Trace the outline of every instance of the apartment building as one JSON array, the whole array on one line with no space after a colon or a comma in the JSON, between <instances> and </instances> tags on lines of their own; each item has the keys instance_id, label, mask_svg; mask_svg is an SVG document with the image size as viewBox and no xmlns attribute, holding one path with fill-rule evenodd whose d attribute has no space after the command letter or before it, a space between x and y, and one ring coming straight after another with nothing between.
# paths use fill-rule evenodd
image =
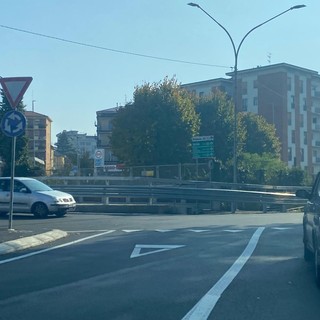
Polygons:
<instances>
[{"instance_id":1,"label":"apartment building","mask_svg":"<svg viewBox=\"0 0 320 320\"><path fill-rule=\"evenodd\" d=\"M27 120L27 124L26 128L25 133L28 138L29 157L34 166L38 166L43 167L46 175L50 175L52 171L53 161L53 153L51 145L51 126L52 120L48 116L32 111L25 111L25 116Z\"/></svg>"},{"instance_id":2,"label":"apartment building","mask_svg":"<svg viewBox=\"0 0 320 320\"><path fill-rule=\"evenodd\" d=\"M238 70L238 94L237 98L238 106L238 111L251 112L264 116L267 121L275 126L277 134L282 144L281 159L291 167L299 167L305 170L310 174L314 175L320 171L320 77L317 71L283 63L242 70ZM226 79L215 79L187 84L181 85L186 89L200 96L208 94L217 89L224 91L231 96L233 91L233 72L227 73L230 78Z\"/></svg>"},{"instance_id":3,"label":"apartment building","mask_svg":"<svg viewBox=\"0 0 320 320\"><path fill-rule=\"evenodd\" d=\"M111 149L110 140L112 133L112 122L117 113L118 107L114 107L116 108L111 108L99 111L96 112L97 120L96 124L97 132L97 149L104 149L104 159L105 165L111 164L115 164L117 162L117 158L113 154Z\"/></svg>"},{"instance_id":4,"label":"apartment building","mask_svg":"<svg viewBox=\"0 0 320 320\"><path fill-rule=\"evenodd\" d=\"M97 138L96 136L88 135L85 133L79 133L78 131L74 130L70 130L68 131L64 130L56 135L58 142L63 132L64 135L65 133L68 138L71 146L71 149L77 152L77 154L81 156L87 153L92 160L94 157L95 151L97 147Z\"/></svg>"}]
</instances>

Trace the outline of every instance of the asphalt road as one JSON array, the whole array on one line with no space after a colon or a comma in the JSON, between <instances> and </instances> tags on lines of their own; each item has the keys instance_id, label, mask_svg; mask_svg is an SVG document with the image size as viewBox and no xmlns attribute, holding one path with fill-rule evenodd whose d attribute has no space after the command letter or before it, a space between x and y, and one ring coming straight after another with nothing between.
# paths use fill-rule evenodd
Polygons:
<instances>
[{"instance_id":1,"label":"asphalt road","mask_svg":"<svg viewBox=\"0 0 320 320\"><path fill-rule=\"evenodd\" d=\"M265 319L282 320L319 319L320 309L320 291L313 282L312 265L304 262L302 240L302 213L284 213L280 214L241 214L189 216L181 215L138 215L132 216L110 215L70 215L60 219L39 220L26 217L15 217L14 227L27 233L30 229L41 232L53 229L67 230L69 236L47 245L0 257L0 320L33 319L64 319L127 320L134 319L149 320L192 319L196 320L213 319L234 320ZM0 227L7 222L0 219Z\"/></svg>"}]
</instances>

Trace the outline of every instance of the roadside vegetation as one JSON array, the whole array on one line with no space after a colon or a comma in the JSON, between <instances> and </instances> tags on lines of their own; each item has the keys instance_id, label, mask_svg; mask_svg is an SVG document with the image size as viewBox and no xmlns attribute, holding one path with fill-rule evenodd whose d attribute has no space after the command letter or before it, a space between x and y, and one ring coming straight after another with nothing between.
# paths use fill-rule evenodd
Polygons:
<instances>
[{"instance_id":1,"label":"roadside vegetation","mask_svg":"<svg viewBox=\"0 0 320 320\"><path fill-rule=\"evenodd\" d=\"M208 172L206 178L211 181L232 182L233 176L234 107L231 99L224 92L214 91L209 96L199 97L189 93L178 84L175 78L167 78L157 83L146 83L135 88L132 101L119 109L113 123L113 129L110 143L114 154L124 166L172 165L185 164L195 162L192 153L192 136L214 136L214 157L210 159L198 159L198 164L204 164L211 160L211 168ZM311 178L300 168L289 168L281 159L281 145L276 133L275 127L267 122L263 117L252 113L240 112L237 116L237 179L238 183L281 185L293 185L297 186L311 183ZM86 167L89 175L93 174L93 160L87 155L79 156L68 139L67 135L62 132L56 144L56 153L65 156L65 174L68 175L72 167L80 165L81 169ZM28 138L24 135L17 138L16 155L16 174L23 176L34 176L43 174L40 168L31 166L28 156ZM11 138L0 132L0 157L3 162L2 175L10 175L11 165ZM12 110L5 96L1 93L2 101L0 105L0 119L7 111ZM22 101L17 109L24 113L25 107ZM194 174L190 174L189 179L198 179Z\"/></svg>"}]
</instances>

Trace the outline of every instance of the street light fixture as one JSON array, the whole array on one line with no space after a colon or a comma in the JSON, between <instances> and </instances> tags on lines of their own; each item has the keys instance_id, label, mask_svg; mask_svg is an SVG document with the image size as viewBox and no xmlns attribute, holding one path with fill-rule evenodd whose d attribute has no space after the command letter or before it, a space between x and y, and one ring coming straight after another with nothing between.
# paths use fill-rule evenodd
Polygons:
<instances>
[{"instance_id":1,"label":"street light fixture","mask_svg":"<svg viewBox=\"0 0 320 320\"><path fill-rule=\"evenodd\" d=\"M248 31L244 36L237 47L236 47L233 39L230 34L228 30L213 17L198 4L190 2L188 5L193 7L197 7L209 17L220 27L225 31L229 38L231 42L233 50L234 56L234 75L233 90L234 112L234 130L233 153L233 183L236 184L237 182L237 153L236 155L237 149L237 122L238 100L238 88L237 84L238 68L238 57L240 49L244 41L251 32L267 23L288 12L289 11L306 7L306 5L296 5L282 12L259 24Z\"/></svg>"}]
</instances>

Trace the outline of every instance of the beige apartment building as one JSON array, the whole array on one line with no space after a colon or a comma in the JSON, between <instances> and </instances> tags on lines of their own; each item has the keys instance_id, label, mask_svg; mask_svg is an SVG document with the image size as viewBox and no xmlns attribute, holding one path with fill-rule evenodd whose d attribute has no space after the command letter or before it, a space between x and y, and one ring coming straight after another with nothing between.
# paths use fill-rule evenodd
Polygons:
<instances>
[{"instance_id":1,"label":"beige apartment building","mask_svg":"<svg viewBox=\"0 0 320 320\"><path fill-rule=\"evenodd\" d=\"M238 111L251 112L264 116L267 121L275 126L277 134L281 142L282 147L281 156L282 160L287 163L289 167L298 167L305 170L310 174L314 175L320 171L320 77L317 71L304 68L284 63L261 66L255 68L238 71ZM221 78L186 84L181 86L188 90L200 96L209 94L217 89L226 92L229 96L233 96L233 71L226 74L231 77L227 79Z\"/></svg>"},{"instance_id":2,"label":"beige apartment building","mask_svg":"<svg viewBox=\"0 0 320 320\"><path fill-rule=\"evenodd\" d=\"M25 134L28 138L29 157L34 165L42 166L45 171L46 175L50 175L52 173L53 161L53 150L51 146L51 126L52 120L48 116L32 111L25 111L25 116L27 120L27 125Z\"/></svg>"},{"instance_id":3,"label":"beige apartment building","mask_svg":"<svg viewBox=\"0 0 320 320\"><path fill-rule=\"evenodd\" d=\"M116 164L117 158L113 155L110 143L110 139L112 134L112 122L117 113L118 107L114 107L116 108L111 108L99 111L96 112L97 122L96 120L97 140L97 149L104 149L104 165L112 164Z\"/></svg>"}]
</instances>

